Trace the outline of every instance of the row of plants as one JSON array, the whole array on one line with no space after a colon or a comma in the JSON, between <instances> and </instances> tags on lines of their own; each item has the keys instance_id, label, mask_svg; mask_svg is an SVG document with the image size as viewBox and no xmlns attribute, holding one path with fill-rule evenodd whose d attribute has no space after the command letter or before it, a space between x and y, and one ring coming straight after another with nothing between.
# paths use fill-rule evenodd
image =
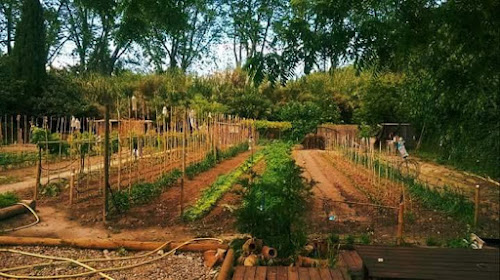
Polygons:
<instances>
[{"instance_id":1,"label":"row of plants","mask_svg":"<svg viewBox=\"0 0 500 280\"><path fill-rule=\"evenodd\" d=\"M187 221L194 221L201 218L211 211L211 210L227 191L231 189L233 185L237 183L240 177L246 172L256 163L261 160L264 156L263 152L258 152L230 173L218 176L213 184L202 192L201 196L194 205L190 207L184 212L183 219Z\"/></svg>"},{"instance_id":2,"label":"row of plants","mask_svg":"<svg viewBox=\"0 0 500 280\"><path fill-rule=\"evenodd\" d=\"M18 202L19 202L19 198L15 193L11 192L8 192L0 194L0 208L8 207L9 206L13 205Z\"/></svg>"},{"instance_id":3,"label":"row of plants","mask_svg":"<svg viewBox=\"0 0 500 280\"><path fill-rule=\"evenodd\" d=\"M419 181L411 175L406 175L389 163L376 158L370 163L369 156L348 152L345 154L347 158L356 163L368 168L371 166L374 170L380 170L380 174L391 174L390 179L403 183L411 196L418 199L425 208L441 211L466 223L472 223L474 214L474 204L465 195L453 190L450 186L438 187L433 187Z\"/></svg>"},{"instance_id":4,"label":"row of plants","mask_svg":"<svg viewBox=\"0 0 500 280\"><path fill-rule=\"evenodd\" d=\"M216 153L209 152L203 160L199 162L187 166L185 171L186 175L189 179L193 179L195 176L212 168L219 162L226 159L232 158L241 153L249 149L248 143L245 142L234 146L224 151L217 149Z\"/></svg>"},{"instance_id":5,"label":"row of plants","mask_svg":"<svg viewBox=\"0 0 500 280\"><path fill-rule=\"evenodd\" d=\"M31 166L35 164L38 156L36 152L3 152L1 153L0 154L0 167L3 171L4 170L15 168Z\"/></svg>"},{"instance_id":6,"label":"row of plants","mask_svg":"<svg viewBox=\"0 0 500 280\"><path fill-rule=\"evenodd\" d=\"M126 190L114 191L111 197L112 203L120 213L128 211L132 206L145 204L157 197L165 190L175 184L182 176L182 172L178 169L171 170L173 171L165 173L158 178L155 182L151 183L144 182L133 184L130 189Z\"/></svg>"},{"instance_id":7,"label":"row of plants","mask_svg":"<svg viewBox=\"0 0 500 280\"><path fill-rule=\"evenodd\" d=\"M307 203L311 196L311 184L305 182L301 168L297 166L291 155L292 143L274 142L263 151L266 162L266 169L262 175L258 176L251 183L248 179L242 184L244 188L241 207L236 211L238 231L245 233L262 240L267 245L277 249L281 257L286 260L292 260L306 244L307 239L305 217Z\"/></svg>"},{"instance_id":8,"label":"row of plants","mask_svg":"<svg viewBox=\"0 0 500 280\"><path fill-rule=\"evenodd\" d=\"M175 184L182 176L182 172L178 169L175 169L162 175L153 183L143 182L133 184L129 190L124 190L116 191L111 195L112 205L114 205L118 212L122 213L128 211L132 206L145 204L157 197L165 190ZM186 167L186 176L191 179L200 173L208 170L216 165L216 163L226 159L231 158L244 151L248 150L248 143L244 143L232 147L224 151L217 150L216 158L212 152L208 154L204 160L200 162L194 163Z\"/></svg>"}]
</instances>

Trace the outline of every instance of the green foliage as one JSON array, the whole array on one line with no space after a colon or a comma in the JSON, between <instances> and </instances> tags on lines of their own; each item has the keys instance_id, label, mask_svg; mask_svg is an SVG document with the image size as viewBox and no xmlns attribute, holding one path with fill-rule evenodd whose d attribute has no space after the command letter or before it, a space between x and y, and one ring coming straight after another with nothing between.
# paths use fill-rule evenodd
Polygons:
<instances>
[{"instance_id":1,"label":"green foliage","mask_svg":"<svg viewBox=\"0 0 500 280\"><path fill-rule=\"evenodd\" d=\"M35 152L25 152L15 153L5 152L1 152L0 155L0 165L1 169L7 169L21 167L30 166L35 164L38 156L39 155Z\"/></svg>"},{"instance_id":2,"label":"green foliage","mask_svg":"<svg viewBox=\"0 0 500 280\"><path fill-rule=\"evenodd\" d=\"M51 182L41 187L40 194L43 196L51 197L55 197L59 195L61 191L61 189L65 187L66 185L66 181L64 180L59 181Z\"/></svg>"},{"instance_id":3,"label":"green foliage","mask_svg":"<svg viewBox=\"0 0 500 280\"><path fill-rule=\"evenodd\" d=\"M353 249L354 248L355 238L353 235L348 235L345 240L346 247L349 249Z\"/></svg>"},{"instance_id":4,"label":"green foliage","mask_svg":"<svg viewBox=\"0 0 500 280\"><path fill-rule=\"evenodd\" d=\"M50 134L50 132L46 129L35 127L33 127L30 141L34 144L37 144L42 150L46 151L48 149L49 154L57 154L61 151L62 154L67 155L70 147L68 143L64 141L61 141L59 133L54 133ZM55 142L53 143L43 143L45 142Z\"/></svg>"},{"instance_id":5,"label":"green foliage","mask_svg":"<svg viewBox=\"0 0 500 280\"><path fill-rule=\"evenodd\" d=\"M308 199L310 195L310 187L304 184L300 168L296 166L291 154L291 144L279 143L274 143L265 149L266 171L252 183L246 183L241 207L237 210L237 225L240 232L248 233L257 238L263 239L265 244L276 248L283 257L296 255L306 242L305 223L304 216Z\"/></svg>"},{"instance_id":6,"label":"green foliage","mask_svg":"<svg viewBox=\"0 0 500 280\"><path fill-rule=\"evenodd\" d=\"M238 145L233 146L228 149L224 151L218 149L216 153L218 162L222 161L223 160L235 157L236 155L249 149L248 143L245 142Z\"/></svg>"},{"instance_id":7,"label":"green foliage","mask_svg":"<svg viewBox=\"0 0 500 280\"><path fill-rule=\"evenodd\" d=\"M435 238L433 237L428 237L426 240L426 245L429 246L441 246L441 242Z\"/></svg>"},{"instance_id":8,"label":"green foliage","mask_svg":"<svg viewBox=\"0 0 500 280\"><path fill-rule=\"evenodd\" d=\"M130 202L130 198L127 190L119 190L121 191L117 191L113 192L111 197L112 201L112 205L116 208L118 212L122 213L127 212L130 208L131 207Z\"/></svg>"},{"instance_id":9,"label":"green foliage","mask_svg":"<svg viewBox=\"0 0 500 280\"><path fill-rule=\"evenodd\" d=\"M361 235L360 240L361 244L367 245L371 244L371 237L367 234L366 233Z\"/></svg>"},{"instance_id":10,"label":"green foliage","mask_svg":"<svg viewBox=\"0 0 500 280\"><path fill-rule=\"evenodd\" d=\"M13 71L18 79L26 82L26 88L29 93L35 96L40 96L46 75L45 67L47 55L44 13L43 8L39 0L24 0L21 10L21 19L16 27L15 40L15 46L13 50Z\"/></svg>"},{"instance_id":11,"label":"green foliage","mask_svg":"<svg viewBox=\"0 0 500 280\"><path fill-rule=\"evenodd\" d=\"M9 206L13 205L18 202L19 202L19 198L18 197L15 193L11 192L8 192L0 194L0 208L8 207Z\"/></svg>"},{"instance_id":12,"label":"green foliage","mask_svg":"<svg viewBox=\"0 0 500 280\"><path fill-rule=\"evenodd\" d=\"M170 187L177 182L182 175L182 171L175 169L167 173L162 174L154 183L139 183L133 184L130 190L123 190L114 192L110 199L112 199L112 203L116 208L118 212L123 213L129 210L132 206L137 205L142 205L148 203L160 195L162 191Z\"/></svg>"},{"instance_id":13,"label":"green foliage","mask_svg":"<svg viewBox=\"0 0 500 280\"><path fill-rule=\"evenodd\" d=\"M186 175L190 180L194 178L197 175L203 172L207 171L216 165L216 161L213 152L209 152L205 158L200 162L195 163L188 166L185 168Z\"/></svg>"},{"instance_id":14,"label":"green foliage","mask_svg":"<svg viewBox=\"0 0 500 280\"><path fill-rule=\"evenodd\" d=\"M243 163L239 167L233 171L227 174L218 176L215 182L208 188L203 191L200 198L196 201L195 205L194 205L186 210L183 216L183 220L192 221L199 219L205 215L215 206L217 202L226 192L230 190L235 183L237 183L238 179L246 172L257 162L262 159L263 155L264 154L258 153L252 158L248 159Z\"/></svg>"},{"instance_id":15,"label":"green foliage","mask_svg":"<svg viewBox=\"0 0 500 280\"><path fill-rule=\"evenodd\" d=\"M466 239L462 239L459 238L455 239L451 239L447 241L446 246L446 247L453 248L469 248L470 246L470 244L468 240Z\"/></svg>"},{"instance_id":16,"label":"green foliage","mask_svg":"<svg viewBox=\"0 0 500 280\"><path fill-rule=\"evenodd\" d=\"M385 162L381 162L376 159L373 163L375 170L381 169L381 173L388 173L393 174L395 180L402 182L411 196L418 199L426 208L431 209L439 210L460 220L471 225L474 213L474 205L466 196L447 186L440 188L427 185L408 175L401 174L400 171ZM358 162L366 167L368 166L368 157L364 155L358 155ZM348 152L346 156L351 160L356 162L356 160L353 153ZM411 219L413 217L409 216L407 217Z\"/></svg>"}]
</instances>

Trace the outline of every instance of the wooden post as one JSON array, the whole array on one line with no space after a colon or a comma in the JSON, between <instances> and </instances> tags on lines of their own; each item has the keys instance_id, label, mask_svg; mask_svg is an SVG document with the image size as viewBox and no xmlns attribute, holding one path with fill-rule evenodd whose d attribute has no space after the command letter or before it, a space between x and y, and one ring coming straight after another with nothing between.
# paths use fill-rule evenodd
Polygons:
<instances>
[{"instance_id":1,"label":"wooden post","mask_svg":"<svg viewBox=\"0 0 500 280\"><path fill-rule=\"evenodd\" d=\"M36 202L38 195L38 191L40 187L41 171L41 167L42 155L41 148L39 145L38 150L39 148L38 154L38 158L36 168L36 179L34 193L33 200L35 200Z\"/></svg>"},{"instance_id":2,"label":"wooden post","mask_svg":"<svg viewBox=\"0 0 500 280\"><path fill-rule=\"evenodd\" d=\"M475 190L475 205L474 222L474 227L477 227L478 221L479 212L480 208L479 206L480 196L480 186L478 185L476 185Z\"/></svg>"},{"instance_id":3,"label":"wooden post","mask_svg":"<svg viewBox=\"0 0 500 280\"><path fill-rule=\"evenodd\" d=\"M76 168L72 167L70 177L70 183L69 204L72 205L73 203L73 197L75 182L75 169Z\"/></svg>"},{"instance_id":4,"label":"wooden post","mask_svg":"<svg viewBox=\"0 0 500 280\"><path fill-rule=\"evenodd\" d=\"M404 200L402 200L399 205L398 214L398 218L397 237L397 245L401 245L401 244L403 240L403 235L404 217Z\"/></svg>"},{"instance_id":5,"label":"wooden post","mask_svg":"<svg viewBox=\"0 0 500 280\"><path fill-rule=\"evenodd\" d=\"M109 159L110 137L110 132L109 117L110 105L106 103L105 108L105 126L104 149L104 181L102 186L103 190L103 222L107 221L106 220L108 208L108 200L109 178L109 163L110 165Z\"/></svg>"},{"instance_id":6,"label":"wooden post","mask_svg":"<svg viewBox=\"0 0 500 280\"><path fill-rule=\"evenodd\" d=\"M181 217L182 217L184 209L184 200L183 202L184 190L185 175L186 163L186 139L187 127L187 123L186 118L187 120L187 108L186 106L183 119L182 136L182 173L181 184L180 201L180 205Z\"/></svg>"}]
</instances>

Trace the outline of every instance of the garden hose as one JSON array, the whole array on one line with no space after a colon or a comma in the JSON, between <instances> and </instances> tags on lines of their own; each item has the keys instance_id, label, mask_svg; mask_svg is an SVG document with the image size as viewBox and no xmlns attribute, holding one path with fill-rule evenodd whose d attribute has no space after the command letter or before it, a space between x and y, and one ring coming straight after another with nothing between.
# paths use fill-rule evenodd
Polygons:
<instances>
[{"instance_id":1,"label":"garden hose","mask_svg":"<svg viewBox=\"0 0 500 280\"><path fill-rule=\"evenodd\" d=\"M154 262L172 254L180 248L184 246L197 241L212 240L220 243L224 242L220 239L212 238L197 238L186 241L169 251L159 256L149 260L143 261L139 263L120 267L111 267L100 269L95 269L89 266L85 268L92 270L90 271L76 274L49 276L38 276L18 275L8 274L3 272L29 268L45 266L65 263L72 262L80 265L86 262L107 262L127 259L142 258L150 255L160 250L170 243L170 241L163 244L156 249L147 253L137 256L123 257L104 259L100 258L98 259L94 259L72 260L72 259L56 257L40 255L17 250L5 249L0 249L0 252L7 252L43 258L56 259L62 260L59 262L55 262L36 264L4 269L0 270L0 276L16 279L56 279L71 278L87 276L97 273L104 277L101 273L129 269L133 268ZM114 279L107 276L106 279Z\"/></svg>"},{"instance_id":2,"label":"garden hose","mask_svg":"<svg viewBox=\"0 0 500 280\"><path fill-rule=\"evenodd\" d=\"M37 220L27 225L22 226L10 229L2 230L0 230L0 232L10 232L26 228L30 227L40 222L39 216L36 213L30 206L24 203L20 202L15 204L20 205L22 205L28 209L34 216L36 219Z\"/></svg>"}]
</instances>

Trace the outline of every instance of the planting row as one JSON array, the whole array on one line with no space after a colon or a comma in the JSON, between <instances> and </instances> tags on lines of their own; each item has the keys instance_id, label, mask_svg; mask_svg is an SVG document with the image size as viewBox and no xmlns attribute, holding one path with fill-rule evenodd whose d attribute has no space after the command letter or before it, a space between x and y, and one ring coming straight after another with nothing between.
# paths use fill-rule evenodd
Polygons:
<instances>
[{"instance_id":1,"label":"planting row","mask_svg":"<svg viewBox=\"0 0 500 280\"><path fill-rule=\"evenodd\" d=\"M471 224L474 216L474 204L464 195L447 186L440 188L423 183L419 181L414 177L403 172L387 162L376 158L372 160L366 155L359 154L348 150L343 154L353 162L374 170L378 170L379 176L387 178L403 184L410 195L414 198L421 202L423 206L429 209L441 211L462 221Z\"/></svg>"},{"instance_id":2,"label":"planting row","mask_svg":"<svg viewBox=\"0 0 500 280\"><path fill-rule=\"evenodd\" d=\"M187 209L183 216L184 219L188 221L193 221L201 218L209 212L223 196L228 191L236 184L241 176L246 172L251 169L252 166L263 158L263 152L259 152L247 160L237 168L228 174L220 175L211 186L203 191L201 197L197 200L196 204Z\"/></svg>"},{"instance_id":3,"label":"planting row","mask_svg":"<svg viewBox=\"0 0 500 280\"><path fill-rule=\"evenodd\" d=\"M307 203L311 195L311 186L304 181L301 170L295 163L291 155L292 144L277 142L272 144L263 151L266 162L266 170L252 182L247 181L243 183L244 188L242 204L236 213L238 230L242 233L246 233L263 240L265 244L277 249L281 257L285 259L290 256L294 256L302 249L306 242L305 219Z\"/></svg>"},{"instance_id":4,"label":"planting row","mask_svg":"<svg viewBox=\"0 0 500 280\"><path fill-rule=\"evenodd\" d=\"M133 184L130 189L117 191L113 192L111 196L112 204L119 213L128 211L131 206L145 204L157 197L165 190L174 185L182 176L182 172L178 169L174 169L169 172L163 174L154 183L142 182ZM186 167L186 176L190 179L194 178L197 175L208 170L213 167L220 161L231 158L242 152L248 150L248 143L242 143L242 144L234 146L225 151L221 151L217 150L215 157L213 152L208 153L206 157L200 162L194 163Z\"/></svg>"}]
</instances>

